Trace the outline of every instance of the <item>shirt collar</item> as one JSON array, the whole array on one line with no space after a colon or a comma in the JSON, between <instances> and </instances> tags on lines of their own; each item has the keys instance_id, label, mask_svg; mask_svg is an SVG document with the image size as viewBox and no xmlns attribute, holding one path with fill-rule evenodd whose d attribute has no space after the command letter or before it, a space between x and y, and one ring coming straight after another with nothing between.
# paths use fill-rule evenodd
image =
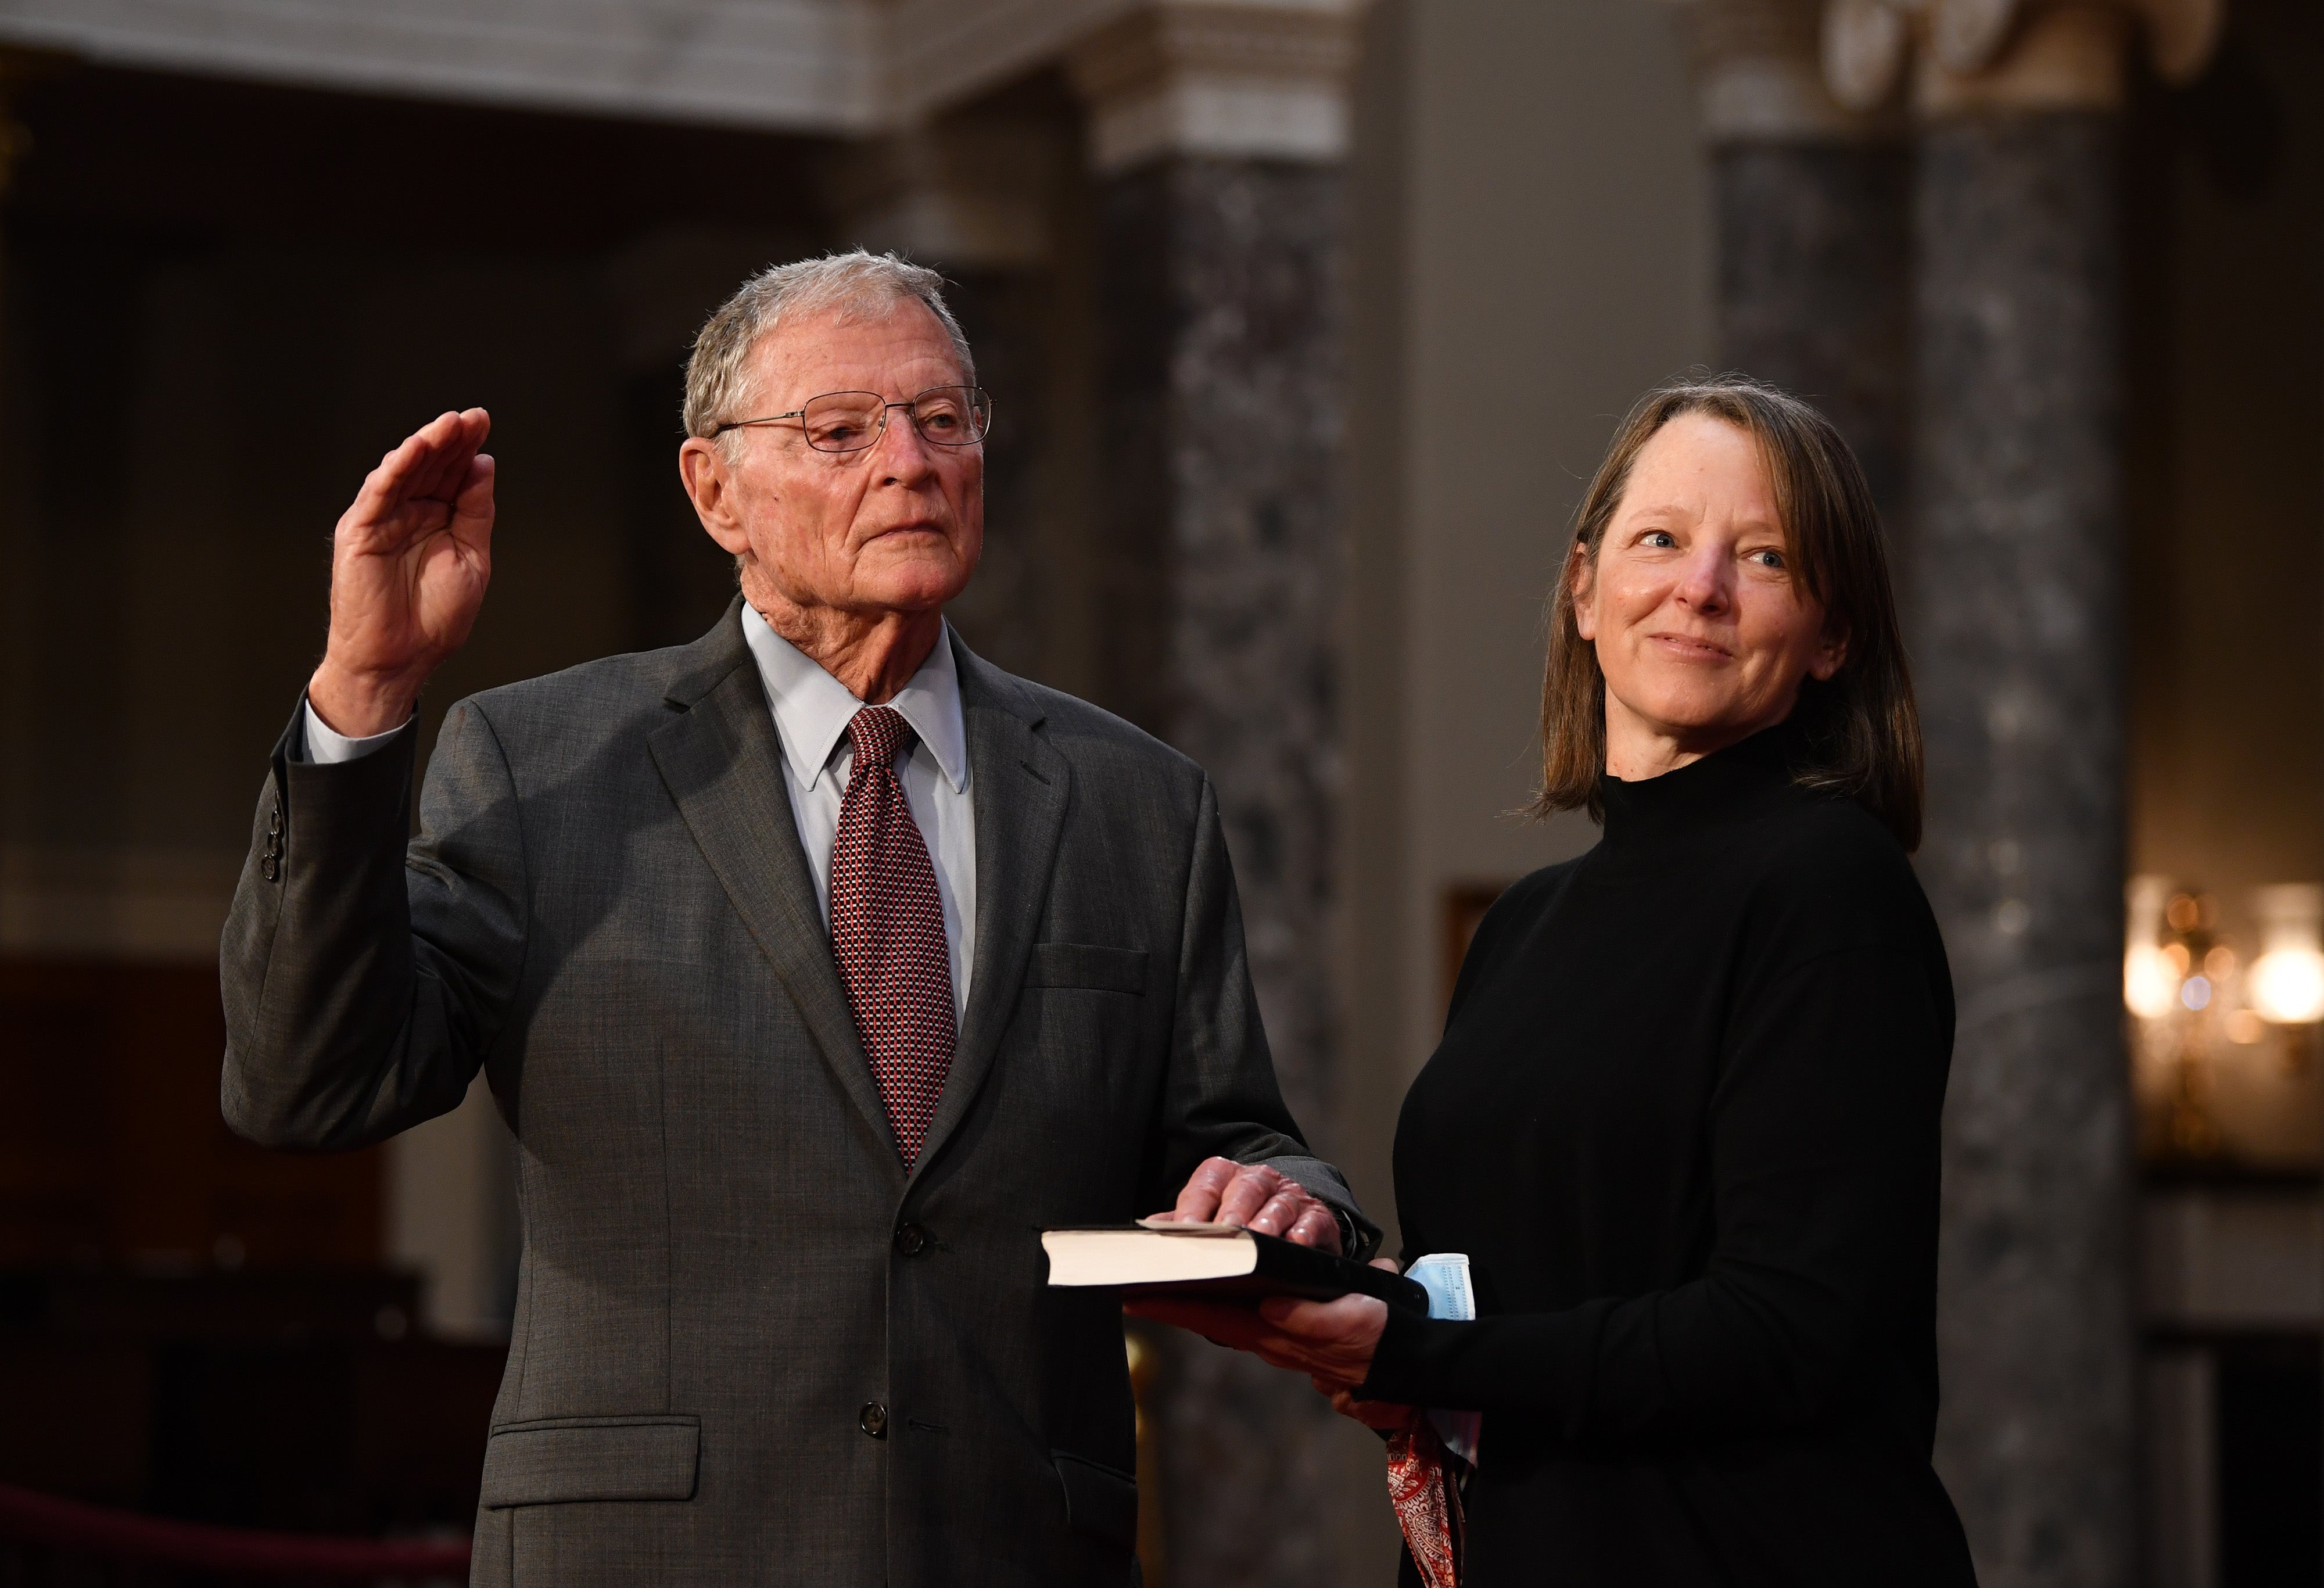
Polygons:
<instances>
[{"instance_id":1,"label":"shirt collar","mask_svg":"<svg viewBox=\"0 0 2324 1588\"><path fill-rule=\"evenodd\" d=\"M772 709L788 771L802 789L811 789L826 769L853 716L865 705L831 674L781 637L747 601L741 614L744 636L759 669ZM906 719L956 792L964 789L968 773L964 724L956 669L946 623L921 668L889 704Z\"/></svg>"}]
</instances>

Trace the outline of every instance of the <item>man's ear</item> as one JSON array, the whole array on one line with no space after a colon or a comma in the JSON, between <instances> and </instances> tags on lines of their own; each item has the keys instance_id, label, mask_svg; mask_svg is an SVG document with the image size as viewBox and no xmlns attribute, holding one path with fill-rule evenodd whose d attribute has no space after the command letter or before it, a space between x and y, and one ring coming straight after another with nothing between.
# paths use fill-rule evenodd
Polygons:
<instances>
[{"instance_id":1,"label":"man's ear","mask_svg":"<svg viewBox=\"0 0 2324 1588\"><path fill-rule=\"evenodd\" d=\"M681 446L678 458L681 482L707 534L728 554L739 557L750 550L747 531L735 510L732 474L715 440L689 437Z\"/></svg>"},{"instance_id":2,"label":"man's ear","mask_svg":"<svg viewBox=\"0 0 2324 1588\"><path fill-rule=\"evenodd\" d=\"M1598 621L1594 606L1594 560L1589 557L1587 546L1578 539L1571 547L1564 573L1570 593L1577 632L1583 641L1594 642Z\"/></svg>"}]
</instances>

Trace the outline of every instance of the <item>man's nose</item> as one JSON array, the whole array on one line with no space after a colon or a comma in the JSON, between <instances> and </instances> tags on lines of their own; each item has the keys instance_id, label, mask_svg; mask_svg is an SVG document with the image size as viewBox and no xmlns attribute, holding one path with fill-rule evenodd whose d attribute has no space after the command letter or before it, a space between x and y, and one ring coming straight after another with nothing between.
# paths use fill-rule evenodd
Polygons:
<instances>
[{"instance_id":1,"label":"man's nose","mask_svg":"<svg viewBox=\"0 0 2324 1588\"><path fill-rule=\"evenodd\" d=\"M872 462L881 484L912 485L932 474L935 461L931 446L922 438L908 410L893 407L888 411L883 429L872 450Z\"/></svg>"}]
</instances>

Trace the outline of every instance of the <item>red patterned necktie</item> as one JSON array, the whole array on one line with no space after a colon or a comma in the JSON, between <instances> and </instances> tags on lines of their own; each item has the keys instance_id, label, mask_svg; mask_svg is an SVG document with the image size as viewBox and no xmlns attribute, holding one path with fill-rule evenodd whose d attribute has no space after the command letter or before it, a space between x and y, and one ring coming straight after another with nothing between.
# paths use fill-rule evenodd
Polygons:
<instances>
[{"instance_id":1,"label":"red patterned necktie","mask_svg":"<svg viewBox=\"0 0 2324 1588\"><path fill-rule=\"evenodd\" d=\"M904 1165L908 1170L919 1155L954 1053L955 1032L954 992L940 898L928 851L894 767L897 753L913 744L914 734L901 715L887 706L859 709L848 725L853 762L839 818L831 876L830 926L835 958Z\"/></svg>"}]
</instances>

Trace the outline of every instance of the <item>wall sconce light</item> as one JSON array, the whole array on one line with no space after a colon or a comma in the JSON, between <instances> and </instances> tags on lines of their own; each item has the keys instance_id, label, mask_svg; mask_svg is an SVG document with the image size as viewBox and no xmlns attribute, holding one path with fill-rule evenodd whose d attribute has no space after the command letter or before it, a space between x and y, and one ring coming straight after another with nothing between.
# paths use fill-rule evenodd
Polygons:
<instances>
[{"instance_id":1,"label":"wall sconce light","mask_svg":"<svg viewBox=\"0 0 2324 1588\"><path fill-rule=\"evenodd\" d=\"M2252 1009L2267 1020L2278 1024L2307 1024L2324 1020L2324 887L2310 884L2287 884L2258 889L2253 895L2255 913L2260 927L2262 952L2250 966L2246 976L2246 1001Z\"/></svg>"},{"instance_id":2,"label":"wall sconce light","mask_svg":"<svg viewBox=\"0 0 2324 1588\"><path fill-rule=\"evenodd\" d=\"M2179 1000L2186 966L2174 961L2158 943L2172 888L2167 879L2155 876L2133 877L2127 888L2128 934L2124 973L2124 1002L2132 1013L2146 1020L2158 1020L2169 1015Z\"/></svg>"}]
</instances>

